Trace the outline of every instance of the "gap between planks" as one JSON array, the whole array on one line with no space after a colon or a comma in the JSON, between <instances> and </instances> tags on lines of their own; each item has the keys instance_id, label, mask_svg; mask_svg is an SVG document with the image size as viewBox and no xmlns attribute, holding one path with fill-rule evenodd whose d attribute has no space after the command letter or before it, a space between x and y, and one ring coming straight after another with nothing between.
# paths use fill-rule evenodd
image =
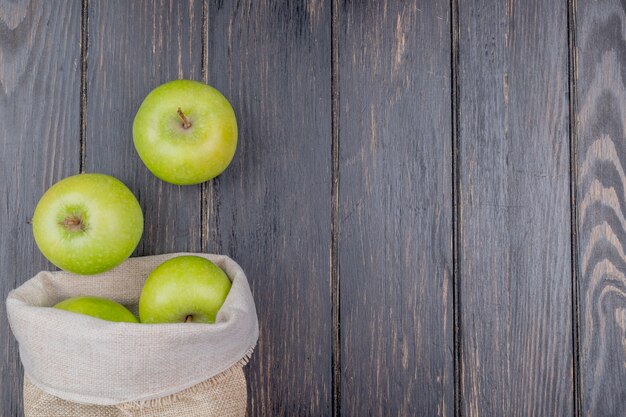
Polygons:
<instances>
[{"instance_id":1,"label":"gap between planks","mask_svg":"<svg viewBox=\"0 0 626 417\"><path fill-rule=\"evenodd\" d=\"M451 128L452 198L452 271L453 299L453 340L454 416L462 416L462 342L461 315L460 272L460 234L461 230L460 189L460 150L459 137L460 103L459 94L460 90L459 77L459 39L460 23L458 11L459 5L457 0L450 0L450 7L451 18L450 23L451 61Z\"/></svg>"},{"instance_id":2,"label":"gap between planks","mask_svg":"<svg viewBox=\"0 0 626 417\"><path fill-rule=\"evenodd\" d=\"M341 353L340 308L340 271L338 247L339 231L339 98L339 47L338 0L333 0L331 7L331 129L331 158L332 162L331 175L331 242L330 265L332 324L333 331L332 344L332 417L341 417Z\"/></svg>"},{"instance_id":3,"label":"gap between planks","mask_svg":"<svg viewBox=\"0 0 626 417\"><path fill-rule=\"evenodd\" d=\"M88 9L89 5L88 0L82 0L81 5L80 36L80 88L79 121L80 126L79 131L79 140L80 146L79 159L79 173L85 173L86 148L86 138L87 126L86 122L87 104L87 73L88 69L87 65L88 49Z\"/></svg>"},{"instance_id":4,"label":"gap between planks","mask_svg":"<svg viewBox=\"0 0 626 417\"><path fill-rule=\"evenodd\" d=\"M577 170L577 125L576 121L577 107L576 82L577 72L576 39L576 0L568 0L567 5L568 77L569 101L569 124L570 170L570 215L571 221L570 225L571 231L571 275L572 279L571 292L572 332L572 350L573 406L573 413L575 417L579 417L581 413L581 394L579 340L579 292L578 235L577 190L578 179Z\"/></svg>"}]
</instances>

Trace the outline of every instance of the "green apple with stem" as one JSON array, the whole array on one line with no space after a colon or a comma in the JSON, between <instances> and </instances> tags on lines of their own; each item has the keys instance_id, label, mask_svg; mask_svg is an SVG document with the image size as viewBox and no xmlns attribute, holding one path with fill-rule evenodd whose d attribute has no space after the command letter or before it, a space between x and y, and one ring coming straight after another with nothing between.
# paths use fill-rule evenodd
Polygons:
<instances>
[{"instance_id":1,"label":"green apple with stem","mask_svg":"<svg viewBox=\"0 0 626 417\"><path fill-rule=\"evenodd\" d=\"M131 255L140 240L143 230L143 215L140 205L131 191L120 181L109 175L90 173L68 177L53 185L41 198L36 207L32 221L33 234L39 248L46 258L61 269L79 274L94 274L106 271L120 264Z\"/></svg>"},{"instance_id":2,"label":"green apple with stem","mask_svg":"<svg viewBox=\"0 0 626 417\"><path fill-rule=\"evenodd\" d=\"M142 290L139 302L139 315L141 323L179 323L183 322L206 323L214 323L218 312L225 300L232 285L230 280L223 270L207 259L196 256L180 256L164 262L152 271L149 275Z\"/></svg>"},{"instance_id":3,"label":"green apple with stem","mask_svg":"<svg viewBox=\"0 0 626 417\"><path fill-rule=\"evenodd\" d=\"M124 306L112 300L100 297L88 296L78 296L62 301L53 307L67 311L92 316L104 320L115 322L123 322L138 323L137 318Z\"/></svg>"},{"instance_id":4,"label":"green apple with stem","mask_svg":"<svg viewBox=\"0 0 626 417\"><path fill-rule=\"evenodd\" d=\"M175 80L161 85L150 92L139 107L133 123L133 138L135 147L142 161L153 174L164 181L179 185L186 185L202 183L215 177L225 170L232 160L236 150L238 129L235 114L229 102L218 90L204 83L188 80Z\"/></svg>"}]
</instances>

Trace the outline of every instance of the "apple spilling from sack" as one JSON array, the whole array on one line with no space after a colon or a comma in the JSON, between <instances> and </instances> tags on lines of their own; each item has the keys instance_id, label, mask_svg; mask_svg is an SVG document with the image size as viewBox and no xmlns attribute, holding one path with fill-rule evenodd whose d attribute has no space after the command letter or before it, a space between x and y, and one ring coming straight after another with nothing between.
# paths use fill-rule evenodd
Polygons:
<instances>
[{"instance_id":1,"label":"apple spilling from sack","mask_svg":"<svg viewBox=\"0 0 626 417\"><path fill-rule=\"evenodd\" d=\"M65 178L48 189L37 204L32 220L33 234L38 247L46 258L61 269L78 274L87 275L102 273L119 265L135 251L143 232L143 214L139 203L131 191L119 180L109 175L93 173L86 173ZM160 179L178 185L198 184L214 178L226 169L234 155L237 143L237 125L234 112L228 100L216 89L201 82L186 80L175 80L162 85L150 92L141 105L135 117L132 131L134 145L139 156L149 170ZM139 299L139 323L175 323L182 322L213 323L231 288L231 281L220 268L205 258L194 256L181 256L166 261L153 270L146 280ZM134 314L118 302L98 297L82 296L64 300L53 307L116 322L138 322Z\"/></svg>"}]
</instances>

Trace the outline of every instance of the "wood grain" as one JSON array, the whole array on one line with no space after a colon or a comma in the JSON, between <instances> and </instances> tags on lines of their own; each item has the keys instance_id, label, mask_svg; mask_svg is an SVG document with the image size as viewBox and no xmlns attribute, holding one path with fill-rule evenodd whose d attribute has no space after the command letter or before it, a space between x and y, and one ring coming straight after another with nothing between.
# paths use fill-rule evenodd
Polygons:
<instances>
[{"instance_id":1,"label":"wood grain","mask_svg":"<svg viewBox=\"0 0 626 417\"><path fill-rule=\"evenodd\" d=\"M330 1L289 2L263 2L248 0L239 2L209 3L207 13L207 79L231 100L238 118L239 128L239 146L231 166L213 182L208 193L209 250L229 255L242 265L250 281L260 322L259 344L246 371L249 384L249 416L331 416L331 352L332 329L330 294L331 168L331 110Z\"/></svg>"},{"instance_id":2,"label":"wood grain","mask_svg":"<svg viewBox=\"0 0 626 417\"><path fill-rule=\"evenodd\" d=\"M81 2L22 1L24 2L0 2L0 232L0 338L0 417L22 416L22 370L17 351L17 344L9 329L4 302L10 290L20 285L41 269L55 269L42 256L34 242L29 222L39 198L53 183L64 177L78 173L80 157L80 52Z\"/></svg>"},{"instance_id":3,"label":"wood grain","mask_svg":"<svg viewBox=\"0 0 626 417\"><path fill-rule=\"evenodd\" d=\"M341 414L348 416L450 416L454 414L452 283L452 164L450 56L450 13L448 1L406 2L380 1L342 3L339 19L339 137L340 158L339 187L339 271L341 291Z\"/></svg>"},{"instance_id":4,"label":"wood grain","mask_svg":"<svg viewBox=\"0 0 626 417\"><path fill-rule=\"evenodd\" d=\"M462 347L462 416L571 416L573 412L572 304L568 116L568 52L566 3L535 0L523 3L478 1L459 2L459 55L460 231L459 256Z\"/></svg>"},{"instance_id":5,"label":"wood grain","mask_svg":"<svg viewBox=\"0 0 626 417\"><path fill-rule=\"evenodd\" d=\"M626 164L626 147L624 125L626 114L626 7L623 2L613 1L581 2L575 10L576 23L577 65L578 71L575 75L577 111L578 186L577 190L579 231L578 250L580 265L579 317L580 335L581 416L621 416L626 414L626 304L626 254L626 202L625 198L626 176L623 169Z\"/></svg>"},{"instance_id":6,"label":"wood grain","mask_svg":"<svg viewBox=\"0 0 626 417\"><path fill-rule=\"evenodd\" d=\"M89 1L88 22L86 138L85 143L85 171L100 172L115 176L127 185L137 196L144 212L145 224L144 235L134 255L144 255L180 251L201 251L201 186L175 186L159 180L141 162L132 144L132 124L136 112L144 98L152 89L169 80L182 78L202 80L202 1L125 1Z\"/></svg>"}]
</instances>

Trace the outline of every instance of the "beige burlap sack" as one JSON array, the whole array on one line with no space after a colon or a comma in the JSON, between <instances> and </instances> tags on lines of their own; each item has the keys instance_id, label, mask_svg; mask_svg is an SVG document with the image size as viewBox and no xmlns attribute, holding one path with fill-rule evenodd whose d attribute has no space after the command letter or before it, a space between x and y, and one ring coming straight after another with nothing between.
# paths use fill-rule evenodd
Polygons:
<instances>
[{"instance_id":1,"label":"beige burlap sack","mask_svg":"<svg viewBox=\"0 0 626 417\"><path fill-rule=\"evenodd\" d=\"M198 254L212 261L222 268L232 281L232 288L214 324L183 323L179 324L142 324L109 322L49 307L64 299L80 295L94 295L113 299L136 311L141 288L150 271L166 260L184 253L130 259L112 271L94 276L79 276L64 272L41 272L8 295L7 308L10 325L19 344L21 359L25 368L24 399L25 416L32 416L244 416L246 407L246 384L242 369L252 352L258 337L258 325L254 303L245 274L235 262L226 256Z\"/></svg>"}]
</instances>

